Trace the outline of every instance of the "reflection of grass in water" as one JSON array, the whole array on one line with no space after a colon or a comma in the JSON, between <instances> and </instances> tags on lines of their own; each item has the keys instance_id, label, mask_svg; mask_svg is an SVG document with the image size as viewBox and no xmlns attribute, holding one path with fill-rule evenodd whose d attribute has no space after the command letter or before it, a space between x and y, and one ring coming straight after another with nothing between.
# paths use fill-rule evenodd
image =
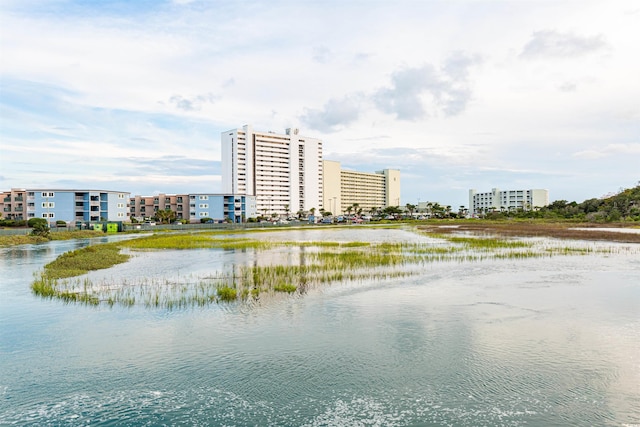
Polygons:
<instances>
[{"instance_id":1,"label":"reflection of grass in water","mask_svg":"<svg viewBox=\"0 0 640 427\"><path fill-rule=\"evenodd\" d=\"M451 235L428 234L440 240L436 243L408 243L332 242L316 241L310 242L274 241L243 238L222 238L215 236L222 233L170 234L165 233L128 241L92 246L63 254L58 259L46 265L44 271L37 275L32 285L33 293L46 298L57 298L64 301L95 305L100 304L130 306L141 304L145 306L172 309L259 298L266 293L282 292L286 293L305 292L308 286L349 280L380 279L406 276L417 272L402 267L408 264L419 265L425 263L448 261L469 262L490 259L516 259L565 255L621 252L621 248L560 247L508 239L467 237ZM120 253L121 247L136 250L167 249L197 249L206 248L232 250L264 250L279 247L316 248L304 253L304 265L235 266L231 275L216 274L196 279L183 277L177 281L144 278L135 283L124 280L115 284L94 284L88 278L67 279L93 270L105 268L127 260L129 256Z\"/></svg>"}]
</instances>

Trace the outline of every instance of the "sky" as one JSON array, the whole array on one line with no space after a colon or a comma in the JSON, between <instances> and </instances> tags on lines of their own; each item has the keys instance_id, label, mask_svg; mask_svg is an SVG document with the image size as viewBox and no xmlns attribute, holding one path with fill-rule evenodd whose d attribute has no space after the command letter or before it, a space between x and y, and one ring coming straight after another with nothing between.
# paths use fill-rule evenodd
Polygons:
<instances>
[{"instance_id":1,"label":"sky","mask_svg":"<svg viewBox=\"0 0 640 427\"><path fill-rule=\"evenodd\" d=\"M640 4L635 0L517 0L377 1L373 0L281 1L99 0L68 1L2 0L0 7L0 191L19 188L92 189L129 192L133 195L220 193L220 133L249 124L256 130L284 133L286 128L299 128L301 135L323 139L324 158L341 162L342 168L366 172L397 168L401 174L401 205L431 201L455 207L468 205L468 190L548 189L550 200L584 201L640 184Z\"/></svg>"}]
</instances>

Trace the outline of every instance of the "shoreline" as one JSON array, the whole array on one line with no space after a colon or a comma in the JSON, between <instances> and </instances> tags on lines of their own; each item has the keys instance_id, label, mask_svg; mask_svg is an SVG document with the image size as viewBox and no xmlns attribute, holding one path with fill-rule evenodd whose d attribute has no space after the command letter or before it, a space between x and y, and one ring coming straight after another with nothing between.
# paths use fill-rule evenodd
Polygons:
<instances>
[{"instance_id":1,"label":"shoreline","mask_svg":"<svg viewBox=\"0 0 640 427\"><path fill-rule=\"evenodd\" d=\"M438 225L434 224L416 226L421 230L448 234L453 233L466 232L478 235L487 234L495 234L500 236L521 237L550 237L562 239L581 240L611 241L621 243L640 243L640 229L635 224L631 227L606 227L601 224L565 223L510 223L463 222L452 225Z\"/></svg>"}]
</instances>

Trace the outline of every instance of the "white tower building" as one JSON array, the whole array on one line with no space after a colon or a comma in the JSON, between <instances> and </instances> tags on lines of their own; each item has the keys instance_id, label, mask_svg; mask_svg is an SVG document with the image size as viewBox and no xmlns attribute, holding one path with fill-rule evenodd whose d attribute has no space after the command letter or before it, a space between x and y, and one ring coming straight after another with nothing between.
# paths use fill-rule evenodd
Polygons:
<instances>
[{"instance_id":1,"label":"white tower building","mask_svg":"<svg viewBox=\"0 0 640 427\"><path fill-rule=\"evenodd\" d=\"M274 213L283 216L289 213L294 214L301 210L307 212L314 208L318 211L322 208L323 169L322 164L322 140L300 136L297 129L287 129L285 134L278 134L271 132L255 132L251 126L246 125L241 129L232 129L221 134L222 188L222 193L256 195L257 214L270 216Z\"/></svg>"}]
</instances>

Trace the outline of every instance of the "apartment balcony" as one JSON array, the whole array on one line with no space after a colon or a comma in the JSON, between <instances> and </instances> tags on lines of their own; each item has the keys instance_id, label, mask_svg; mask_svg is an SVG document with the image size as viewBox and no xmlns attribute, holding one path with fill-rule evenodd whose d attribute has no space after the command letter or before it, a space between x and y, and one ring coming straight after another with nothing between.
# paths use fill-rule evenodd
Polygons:
<instances>
[{"instance_id":1,"label":"apartment balcony","mask_svg":"<svg viewBox=\"0 0 640 427\"><path fill-rule=\"evenodd\" d=\"M10 202L11 202L11 198L9 197L5 197L3 200L5 203Z\"/></svg>"},{"instance_id":2,"label":"apartment balcony","mask_svg":"<svg viewBox=\"0 0 640 427\"><path fill-rule=\"evenodd\" d=\"M24 201L24 198L22 196L18 196L14 198L14 201L20 202Z\"/></svg>"}]
</instances>

